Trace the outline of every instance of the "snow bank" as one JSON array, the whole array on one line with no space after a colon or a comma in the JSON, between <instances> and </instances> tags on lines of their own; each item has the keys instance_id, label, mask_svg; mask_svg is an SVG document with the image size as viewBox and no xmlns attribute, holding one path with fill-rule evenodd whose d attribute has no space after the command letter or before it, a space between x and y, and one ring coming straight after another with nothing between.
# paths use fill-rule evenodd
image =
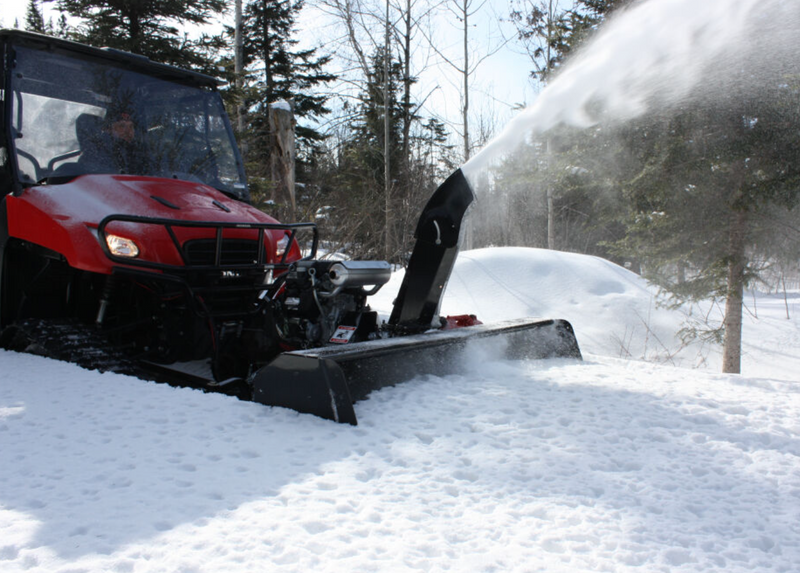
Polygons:
<instances>
[{"instance_id":1,"label":"snow bank","mask_svg":"<svg viewBox=\"0 0 800 573\"><path fill-rule=\"evenodd\" d=\"M700 367L713 371L721 371L721 346L697 341L686 344L679 333L686 326L707 323L712 326L721 323L723 308L717 305L706 304L678 309L669 309L666 299L640 276L607 260L592 256L541 249L506 247L474 250L460 253L443 299L442 314L474 313L485 322L528 316L567 319L573 324L580 347L585 354L653 361L688 368ZM795 381L800 379L800 358L796 349L800 348L800 293L793 293L789 301L789 320L783 296L758 294L758 301L748 298L744 315L743 373ZM402 278L400 273L371 302L387 315ZM781 359L764 358L774 354Z\"/></svg>"},{"instance_id":2,"label":"snow bank","mask_svg":"<svg viewBox=\"0 0 800 573\"><path fill-rule=\"evenodd\" d=\"M604 259L583 255L538 249L516 248L470 250L462 254L450 284L444 310L454 309L464 301L475 302L479 316L502 317L532 316L564 318L570 321L576 330L582 349L587 353L654 359L674 351L674 335L680 328L681 318L677 313L664 311L657 306L657 291L637 275Z\"/></svg>"}]
</instances>

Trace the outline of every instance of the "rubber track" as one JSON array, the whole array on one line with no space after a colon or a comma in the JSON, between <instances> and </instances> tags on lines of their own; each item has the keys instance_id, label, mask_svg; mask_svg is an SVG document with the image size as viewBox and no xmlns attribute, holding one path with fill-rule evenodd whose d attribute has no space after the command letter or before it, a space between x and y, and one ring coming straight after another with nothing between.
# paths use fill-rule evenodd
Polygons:
<instances>
[{"instance_id":1,"label":"rubber track","mask_svg":"<svg viewBox=\"0 0 800 573\"><path fill-rule=\"evenodd\" d=\"M143 377L141 369L120 350L112 346L100 332L75 320L26 319L14 323L3 331L2 340L4 348L40 355L58 360L72 363L89 370L107 371Z\"/></svg>"},{"instance_id":2,"label":"rubber track","mask_svg":"<svg viewBox=\"0 0 800 573\"><path fill-rule=\"evenodd\" d=\"M131 376L144 380L168 384L177 387L186 387L234 396L244 400L250 400L250 388L243 383L218 386L196 381L196 377L187 377L143 363L126 355L123 350L111 344L103 334L93 328L75 320L25 319L14 323L0 333L0 348L37 355L75 364L88 370L97 370L101 372L112 372Z\"/></svg>"}]
</instances>

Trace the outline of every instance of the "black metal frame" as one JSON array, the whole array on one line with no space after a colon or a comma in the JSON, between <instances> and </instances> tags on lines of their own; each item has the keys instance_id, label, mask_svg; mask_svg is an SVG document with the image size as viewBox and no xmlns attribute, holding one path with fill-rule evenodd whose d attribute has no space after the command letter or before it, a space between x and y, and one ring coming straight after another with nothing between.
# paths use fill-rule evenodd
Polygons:
<instances>
[{"instance_id":1,"label":"black metal frame","mask_svg":"<svg viewBox=\"0 0 800 573\"><path fill-rule=\"evenodd\" d=\"M43 166L33 165L37 168L36 181L22 181L15 156L20 153L10 132L11 124L11 99L13 94L10 88L15 55L14 47L19 46L33 50L59 53L84 60L101 62L107 65L113 65L120 69L141 74L164 81L177 83L216 93L225 130L232 143L235 162L242 181L245 185L242 190L240 199L249 204L251 200L246 184L243 158L237 145L234 131L217 88L224 83L213 77L197 72L155 62L144 56L110 48L98 48L72 41L32 32L8 29L0 29L0 46L3 50L4 85L0 87L6 91L6 102L3 121L4 125L3 130L12 138L5 144L12 169L12 191L18 196L26 188L37 184L44 173ZM0 195L5 194L6 190L0 190Z\"/></svg>"},{"instance_id":2,"label":"black metal frame","mask_svg":"<svg viewBox=\"0 0 800 573\"><path fill-rule=\"evenodd\" d=\"M317 225L313 223L283 224L206 221L184 221L172 219L117 214L104 217L97 229L99 242L106 257L120 266L114 266L114 275L124 275L142 280L153 280L176 284L186 290L195 312L198 316L218 319L226 317L233 318L257 313L259 309L256 305L248 311L231 313L215 312L207 305L202 295L209 293L228 294L237 292L256 293L269 289L276 283L265 284L260 282L247 285L236 282L229 285L219 284L204 286L201 281L190 280L186 275L198 273L205 278L224 271L258 273L258 276L266 276L267 271L286 270L296 261L285 261L294 241L299 246L296 236L297 230L310 229L313 233L311 253L299 260L315 259L319 240ZM120 222L164 226L171 240L184 265L175 265L119 256L111 253L106 241L106 227L113 222ZM221 264L223 229L257 230L258 252L256 263L248 264ZM192 265L187 260L185 252L173 228L211 228L215 233L215 265ZM289 232L287 245L279 263L267 263L264 244L266 230L283 230Z\"/></svg>"},{"instance_id":3,"label":"black metal frame","mask_svg":"<svg viewBox=\"0 0 800 573\"><path fill-rule=\"evenodd\" d=\"M104 218L98 226L97 231L103 253L113 262L129 266L140 267L180 274L193 271L231 271L266 270L288 268L289 264L286 259L293 243L300 244L296 240L297 231L303 229L311 229L313 234L311 253L300 260L315 260L319 242L319 232L315 223L297 223L293 224L228 222L214 221L186 221L173 219L115 214ZM113 222L135 223L145 225L155 225L164 227L184 265L176 265L119 256L111 253L106 240L106 227ZM215 233L215 261L213 265L191 265L187 260L183 248L174 232L173 228L200 228L213 229ZM258 230L257 241L258 247L257 262L250 264L222 264L221 260L224 229L251 230ZM265 261L264 239L266 230L281 230L289 232L287 247L278 263L269 263Z\"/></svg>"}]
</instances>

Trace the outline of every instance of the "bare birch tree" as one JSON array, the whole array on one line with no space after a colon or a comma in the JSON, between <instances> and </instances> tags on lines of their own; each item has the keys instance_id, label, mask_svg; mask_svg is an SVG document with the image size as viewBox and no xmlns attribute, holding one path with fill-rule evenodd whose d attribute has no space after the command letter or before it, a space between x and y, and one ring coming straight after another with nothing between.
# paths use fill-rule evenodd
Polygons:
<instances>
[{"instance_id":1,"label":"bare birch tree","mask_svg":"<svg viewBox=\"0 0 800 573\"><path fill-rule=\"evenodd\" d=\"M461 101L460 111L461 123L460 135L464 163L470 159L473 146L473 142L470 133L470 97L473 88L471 80L482 63L502 49L508 41L499 36L495 42L490 38L482 38L482 49L478 50L474 47L474 42L470 34L470 28L475 26L479 14L483 13L488 4L488 0L446 0L441 4L450 22L456 20L459 37L459 48L457 56L451 55L448 50L430 35L427 36L428 41L443 63L455 73L458 79Z\"/></svg>"},{"instance_id":2,"label":"bare birch tree","mask_svg":"<svg viewBox=\"0 0 800 573\"><path fill-rule=\"evenodd\" d=\"M404 248L402 242L392 229L397 226L395 204L404 200L400 195L408 194L409 186L398 183L408 179L412 144L413 124L419 119L418 114L421 104L414 103L415 65L418 60L425 66L426 57L416 58L418 46L416 31L421 22L430 12L430 4L419 0L386 0L382 3L368 0L322 0L320 7L339 24L341 31L338 41L342 49L337 53L349 73L343 85L345 91L363 93L377 71L374 67L374 55L381 54L382 59L383 138L383 216L384 256L388 259L399 257ZM390 89L392 62L399 62L402 69L402 93L399 101L401 129L400 142L393 142L392 115L393 94ZM400 159L392 160L393 145L399 145Z\"/></svg>"}]
</instances>

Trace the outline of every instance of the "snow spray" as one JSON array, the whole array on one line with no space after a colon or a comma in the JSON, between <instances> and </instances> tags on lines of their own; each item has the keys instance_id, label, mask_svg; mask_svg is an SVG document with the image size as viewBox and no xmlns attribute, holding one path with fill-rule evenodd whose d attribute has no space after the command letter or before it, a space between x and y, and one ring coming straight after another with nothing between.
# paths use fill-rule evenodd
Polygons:
<instances>
[{"instance_id":1,"label":"snow spray","mask_svg":"<svg viewBox=\"0 0 800 573\"><path fill-rule=\"evenodd\" d=\"M737 91L746 92L759 89L767 77L776 77L782 66L796 58L796 48L800 43L800 2L792 0L645 0L622 10L603 25L594 39L586 44L563 68L538 96L534 103L513 119L499 135L461 168L471 181L522 143L560 124L583 128L605 121L623 121L640 116L651 110L669 108L691 98L706 99Z\"/></svg>"}]
</instances>

